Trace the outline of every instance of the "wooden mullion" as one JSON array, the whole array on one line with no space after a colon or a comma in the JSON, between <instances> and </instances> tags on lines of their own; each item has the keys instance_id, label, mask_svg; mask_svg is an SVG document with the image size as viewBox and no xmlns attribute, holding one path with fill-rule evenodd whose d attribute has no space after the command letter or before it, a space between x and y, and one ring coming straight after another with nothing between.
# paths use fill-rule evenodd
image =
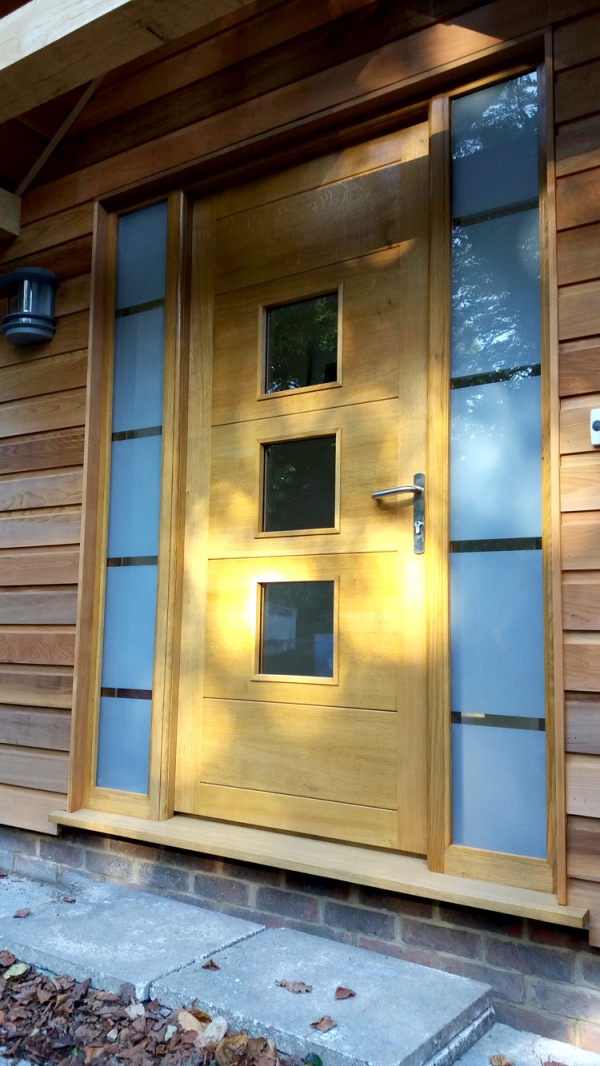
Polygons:
<instances>
[{"instance_id":1,"label":"wooden mullion","mask_svg":"<svg viewBox=\"0 0 600 1066\"><path fill-rule=\"evenodd\" d=\"M428 864L430 870L443 872L445 852L451 841L451 789L448 547L449 541L449 391L450 369L450 238L451 232L450 201L450 105L447 96L432 99L430 114L430 186L429 347L427 492L426 513L427 596L429 801Z\"/></svg>"}]
</instances>

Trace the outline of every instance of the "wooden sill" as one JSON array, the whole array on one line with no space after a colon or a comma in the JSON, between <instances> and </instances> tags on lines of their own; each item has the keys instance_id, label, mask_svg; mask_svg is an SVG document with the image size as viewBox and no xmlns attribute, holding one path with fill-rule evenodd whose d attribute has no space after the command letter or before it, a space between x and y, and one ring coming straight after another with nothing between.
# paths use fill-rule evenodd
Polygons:
<instances>
[{"instance_id":1,"label":"wooden sill","mask_svg":"<svg viewBox=\"0 0 600 1066\"><path fill-rule=\"evenodd\" d=\"M376 849L333 842L176 814L163 822L87 809L71 812L55 811L49 815L50 821L63 825L237 860L261 864L460 905L524 917L575 928L582 928L587 924L588 912L584 907L560 906L552 893L515 887L429 871L424 859Z\"/></svg>"}]
</instances>

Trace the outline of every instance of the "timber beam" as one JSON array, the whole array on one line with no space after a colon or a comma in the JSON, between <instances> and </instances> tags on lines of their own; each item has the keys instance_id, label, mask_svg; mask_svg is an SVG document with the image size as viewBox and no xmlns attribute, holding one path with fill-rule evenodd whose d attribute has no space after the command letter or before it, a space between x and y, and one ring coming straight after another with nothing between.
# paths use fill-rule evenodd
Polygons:
<instances>
[{"instance_id":1,"label":"timber beam","mask_svg":"<svg viewBox=\"0 0 600 1066\"><path fill-rule=\"evenodd\" d=\"M4 122L67 91L85 83L170 41L194 31L224 15L247 6L253 0L31 0L0 20L0 122Z\"/></svg>"},{"instance_id":2,"label":"timber beam","mask_svg":"<svg viewBox=\"0 0 600 1066\"><path fill-rule=\"evenodd\" d=\"M21 197L0 188L0 243L19 235L20 229Z\"/></svg>"}]
</instances>

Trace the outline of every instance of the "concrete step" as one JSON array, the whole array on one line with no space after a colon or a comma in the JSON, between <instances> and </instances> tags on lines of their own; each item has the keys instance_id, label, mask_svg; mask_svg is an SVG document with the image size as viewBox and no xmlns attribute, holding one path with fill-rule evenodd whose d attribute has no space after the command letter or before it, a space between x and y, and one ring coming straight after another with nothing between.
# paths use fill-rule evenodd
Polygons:
<instances>
[{"instance_id":1,"label":"concrete step","mask_svg":"<svg viewBox=\"0 0 600 1066\"><path fill-rule=\"evenodd\" d=\"M544 1063L554 1063L566 1066L600 1066L600 1055L562 1042L541 1037L536 1034L517 1030L497 1022L484 1036L473 1045L460 1061L460 1066L489 1066L490 1056L501 1053L518 1066L540 1066Z\"/></svg>"},{"instance_id":2,"label":"concrete step","mask_svg":"<svg viewBox=\"0 0 600 1066\"><path fill-rule=\"evenodd\" d=\"M12 951L20 960L54 973L67 973L80 980L90 977L96 987L116 992L124 981L133 986L139 999L155 997L168 1007L195 1003L212 1015L223 1015L233 1029L273 1038L283 1054L318 1053L326 1066L451 1066L494 1024L489 987L473 981L285 928L265 931L262 926L208 910L113 885L82 882L72 893L77 902L64 902L68 889L42 885L12 876L0 881L0 948ZM295 994L276 984L277 980L301 980L313 987L308 994ZM333 1018L337 1025L324 1034L310 1025L326 1014ZM338 984L353 990L356 996L338 1001L333 998ZM206 957L216 958L219 970L202 969ZM14 911L29 908L27 918L13 918Z\"/></svg>"}]
</instances>

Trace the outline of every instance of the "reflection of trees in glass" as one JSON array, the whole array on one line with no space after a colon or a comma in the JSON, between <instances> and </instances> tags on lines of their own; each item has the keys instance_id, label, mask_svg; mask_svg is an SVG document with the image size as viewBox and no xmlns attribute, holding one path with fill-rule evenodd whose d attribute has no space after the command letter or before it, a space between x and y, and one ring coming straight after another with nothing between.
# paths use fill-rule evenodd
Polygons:
<instances>
[{"instance_id":1,"label":"reflection of trees in glass","mask_svg":"<svg viewBox=\"0 0 600 1066\"><path fill-rule=\"evenodd\" d=\"M453 232L453 294L452 298L454 375L464 375L539 362L540 324L538 211L532 210L467 226L457 226Z\"/></svg>"},{"instance_id":2,"label":"reflection of trees in glass","mask_svg":"<svg viewBox=\"0 0 600 1066\"><path fill-rule=\"evenodd\" d=\"M337 376L337 344L338 298L336 292L269 309L267 315L266 391L270 393L335 381Z\"/></svg>"},{"instance_id":3,"label":"reflection of trees in glass","mask_svg":"<svg viewBox=\"0 0 600 1066\"><path fill-rule=\"evenodd\" d=\"M268 673L310 676L332 676L334 582L330 581L307 581L303 582L282 582L266 583L263 587L263 622L261 672Z\"/></svg>"},{"instance_id":4,"label":"reflection of trees in glass","mask_svg":"<svg viewBox=\"0 0 600 1066\"><path fill-rule=\"evenodd\" d=\"M538 112L537 93L537 76L534 71L457 100L453 107L453 120L452 153L455 160L478 152L498 150L504 141L524 138L536 140Z\"/></svg>"},{"instance_id":5,"label":"reflection of trees in glass","mask_svg":"<svg viewBox=\"0 0 600 1066\"><path fill-rule=\"evenodd\" d=\"M279 442L265 446L264 486L264 531L274 531L333 527L335 520L335 472L336 444L334 435L293 441Z\"/></svg>"}]
</instances>

